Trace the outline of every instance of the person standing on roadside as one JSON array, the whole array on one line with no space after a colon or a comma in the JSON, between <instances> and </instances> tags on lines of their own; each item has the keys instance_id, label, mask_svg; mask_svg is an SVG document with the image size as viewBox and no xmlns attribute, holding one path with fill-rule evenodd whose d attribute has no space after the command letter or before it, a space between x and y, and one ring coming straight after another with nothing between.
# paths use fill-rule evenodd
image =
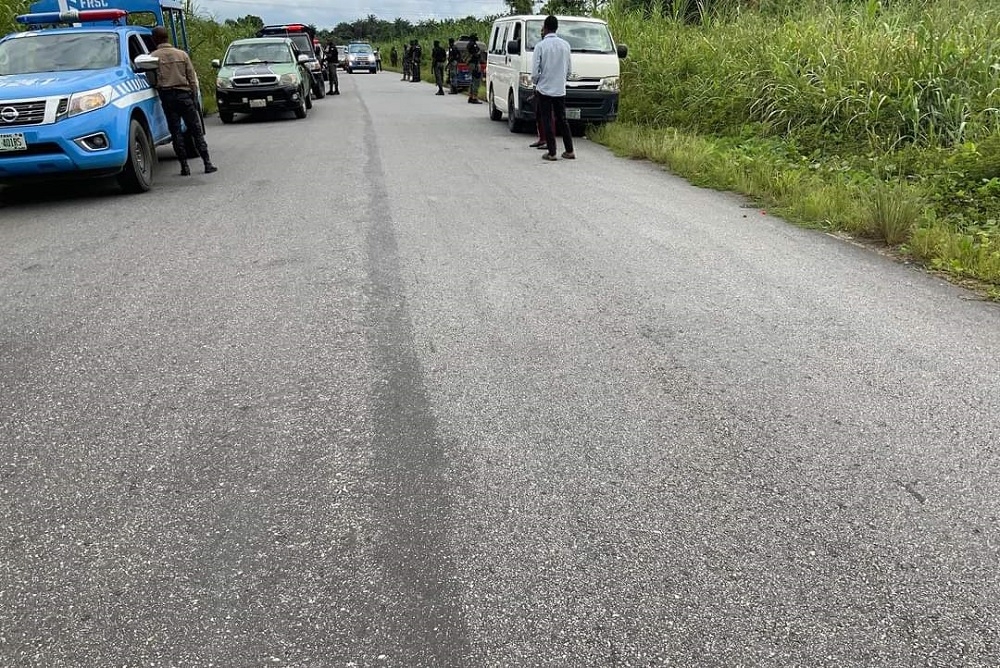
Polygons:
<instances>
[{"instance_id":1,"label":"person standing on roadside","mask_svg":"<svg viewBox=\"0 0 1000 668\"><path fill-rule=\"evenodd\" d=\"M405 81L410 78L411 70L411 46L408 44L404 44L403 51L403 76L401 80Z\"/></svg>"},{"instance_id":2,"label":"person standing on roadside","mask_svg":"<svg viewBox=\"0 0 1000 668\"><path fill-rule=\"evenodd\" d=\"M482 51L478 44L478 39L476 34L472 34L469 38L466 50L467 53L466 58L471 77L468 103L473 104L481 104L478 95L479 86L482 73L480 65L482 57Z\"/></svg>"},{"instance_id":3,"label":"person standing on roadside","mask_svg":"<svg viewBox=\"0 0 1000 668\"><path fill-rule=\"evenodd\" d=\"M203 161L205 174L209 174L218 171L210 159L207 144L205 140L197 102L197 95L199 84L196 72L188 54L170 44L167 31L163 26L156 26L152 31L152 37L157 48L150 54L159 60L156 82L158 92L172 138L173 147L181 166L180 175L187 176L191 174L188 162L185 145L181 124L182 119L193 138L195 146Z\"/></svg>"},{"instance_id":4,"label":"person standing on roadside","mask_svg":"<svg viewBox=\"0 0 1000 668\"><path fill-rule=\"evenodd\" d=\"M455 92L453 87L456 74L457 64L461 57L459 50L455 45L455 38L448 38L447 62L446 77L450 87L451 92Z\"/></svg>"},{"instance_id":5,"label":"person standing on roadside","mask_svg":"<svg viewBox=\"0 0 1000 668\"><path fill-rule=\"evenodd\" d=\"M338 60L339 56L335 45L332 41L328 43L326 51L327 57L326 64L328 72L329 84L329 89L328 94L333 95L339 95L339 83L338 74L339 64Z\"/></svg>"},{"instance_id":6,"label":"person standing on roadside","mask_svg":"<svg viewBox=\"0 0 1000 668\"><path fill-rule=\"evenodd\" d=\"M397 50L395 46L393 46L390 51L390 62L392 67L395 68L398 63L398 54Z\"/></svg>"},{"instance_id":7,"label":"person standing on roadside","mask_svg":"<svg viewBox=\"0 0 1000 668\"><path fill-rule=\"evenodd\" d=\"M443 85L445 62L447 58L447 53L438 40L433 41L432 56L432 69L438 90L435 95L444 95Z\"/></svg>"},{"instance_id":8,"label":"person standing on roadside","mask_svg":"<svg viewBox=\"0 0 1000 668\"><path fill-rule=\"evenodd\" d=\"M557 123L562 133L565 150L561 157L565 159L575 159L571 130L567 121L565 107L566 83L571 73L571 49L568 43L557 36L558 22L556 16L550 15L544 20L542 32L544 37L535 45L532 72L532 78L535 88L535 94L539 99L539 109L544 125L547 152L541 158L550 161L556 161L556 148L555 127Z\"/></svg>"},{"instance_id":9,"label":"person standing on roadside","mask_svg":"<svg viewBox=\"0 0 1000 668\"><path fill-rule=\"evenodd\" d=\"M416 82L421 82L420 68L422 53L422 48L417 40L415 39L411 41L411 81Z\"/></svg>"},{"instance_id":10,"label":"person standing on roadside","mask_svg":"<svg viewBox=\"0 0 1000 668\"><path fill-rule=\"evenodd\" d=\"M382 61L380 51L378 48L374 48L374 53L376 64L376 71L381 73L382 69Z\"/></svg>"}]
</instances>

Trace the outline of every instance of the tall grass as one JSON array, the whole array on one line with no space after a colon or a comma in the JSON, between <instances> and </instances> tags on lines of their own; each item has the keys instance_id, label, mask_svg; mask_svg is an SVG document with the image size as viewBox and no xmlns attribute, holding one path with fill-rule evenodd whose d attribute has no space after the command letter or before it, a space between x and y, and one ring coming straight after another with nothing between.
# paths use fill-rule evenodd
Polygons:
<instances>
[{"instance_id":1,"label":"tall grass","mask_svg":"<svg viewBox=\"0 0 1000 668\"><path fill-rule=\"evenodd\" d=\"M629 58L623 62L620 120L637 129L609 128L599 136L619 150L641 155L656 136L676 148L661 151L663 161L682 173L698 172L679 148L693 137L703 143L699 155L713 154L718 164L710 184L736 190L789 211L797 219L875 237L894 245L902 244L932 265L1000 283L1000 81L1000 4L992 0L912 0L847 2L840 0L759 0L752 9L738 0L694 3L698 10L693 21L691 4L656 5L638 12L619 0L604 12L618 41L629 45ZM844 208L821 212L824 206Z\"/></svg>"}]
</instances>

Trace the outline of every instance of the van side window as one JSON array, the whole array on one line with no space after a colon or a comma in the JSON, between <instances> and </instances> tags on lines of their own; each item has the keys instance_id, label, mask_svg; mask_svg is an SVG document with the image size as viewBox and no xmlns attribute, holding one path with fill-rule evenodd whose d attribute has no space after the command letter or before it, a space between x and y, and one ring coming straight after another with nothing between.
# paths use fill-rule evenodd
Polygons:
<instances>
[{"instance_id":1,"label":"van side window","mask_svg":"<svg viewBox=\"0 0 1000 668\"><path fill-rule=\"evenodd\" d=\"M510 28L510 24L505 24L503 34L500 40L498 47L498 53L502 55L506 55L507 50L506 48L507 36Z\"/></svg>"},{"instance_id":2,"label":"van side window","mask_svg":"<svg viewBox=\"0 0 1000 668\"><path fill-rule=\"evenodd\" d=\"M521 41L521 23L519 22L515 24L514 29L513 35L510 40L517 41Z\"/></svg>"},{"instance_id":3,"label":"van side window","mask_svg":"<svg viewBox=\"0 0 1000 668\"><path fill-rule=\"evenodd\" d=\"M496 53L498 52L498 38L500 31L500 27L499 25L495 27L494 32L492 39L492 47L490 50L491 52Z\"/></svg>"}]
</instances>

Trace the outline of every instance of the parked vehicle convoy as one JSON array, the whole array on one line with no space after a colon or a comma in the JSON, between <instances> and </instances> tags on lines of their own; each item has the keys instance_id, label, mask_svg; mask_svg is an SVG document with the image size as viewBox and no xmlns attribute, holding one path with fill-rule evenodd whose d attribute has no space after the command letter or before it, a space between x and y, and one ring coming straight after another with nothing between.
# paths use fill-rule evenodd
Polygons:
<instances>
[{"instance_id":1,"label":"parked vehicle convoy","mask_svg":"<svg viewBox=\"0 0 1000 668\"><path fill-rule=\"evenodd\" d=\"M321 99L325 96L324 75L324 66L314 48L315 30L309 26L302 24L283 24L265 26L257 32L256 37L286 37L292 40L293 44L299 55L307 55L306 68L310 75L310 84L313 98Z\"/></svg>"},{"instance_id":2,"label":"parked vehicle convoy","mask_svg":"<svg viewBox=\"0 0 1000 668\"><path fill-rule=\"evenodd\" d=\"M577 126L610 122L617 118L619 98L620 60L627 56L627 46L616 45L605 21L588 17L558 16L559 26L557 34L570 44L572 73L567 83L566 96L566 113L571 125ZM535 123L533 104L534 87L531 77L534 47L541 39L541 30L545 17L537 15L505 16L494 21L486 51L487 60L486 79L490 118L499 122L505 115L511 132L519 131L523 126Z\"/></svg>"},{"instance_id":3,"label":"parked vehicle convoy","mask_svg":"<svg viewBox=\"0 0 1000 668\"><path fill-rule=\"evenodd\" d=\"M126 192L143 192L152 188L156 146L170 144L171 137L158 95L137 60L155 49L149 26L129 25L128 19L166 26L176 47L188 48L182 3L175 0L75 0L70 5L85 4L99 9L60 8L58 0L42 0L31 5L29 13L15 18L26 30L0 38L0 183L67 177L115 176Z\"/></svg>"},{"instance_id":4,"label":"parked vehicle convoy","mask_svg":"<svg viewBox=\"0 0 1000 668\"><path fill-rule=\"evenodd\" d=\"M312 106L311 74L307 67L308 55L298 52L291 39L284 37L267 37L237 40L230 44L223 59L211 61L212 67L218 71L216 83L216 98L220 120L224 123L232 123L237 112L247 114L268 110L291 111L301 120Z\"/></svg>"}]
</instances>

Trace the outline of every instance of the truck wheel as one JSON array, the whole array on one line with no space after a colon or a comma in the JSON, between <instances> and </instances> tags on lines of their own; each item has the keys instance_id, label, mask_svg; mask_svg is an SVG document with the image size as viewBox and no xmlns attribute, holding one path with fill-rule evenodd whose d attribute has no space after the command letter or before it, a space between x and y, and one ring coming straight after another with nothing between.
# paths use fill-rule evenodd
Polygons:
<instances>
[{"instance_id":1,"label":"truck wheel","mask_svg":"<svg viewBox=\"0 0 1000 668\"><path fill-rule=\"evenodd\" d=\"M117 177L119 185L126 193L140 193L148 191L152 187L154 154L150 137L140 122L132 118L129 129L128 157L123 170Z\"/></svg>"},{"instance_id":2,"label":"truck wheel","mask_svg":"<svg viewBox=\"0 0 1000 668\"><path fill-rule=\"evenodd\" d=\"M234 112L219 112L219 118L223 124L231 124L234 120Z\"/></svg>"},{"instance_id":3,"label":"truck wheel","mask_svg":"<svg viewBox=\"0 0 1000 668\"><path fill-rule=\"evenodd\" d=\"M494 93L492 84L489 89L488 98L489 96L488 103L489 109L490 119L494 121L500 121L502 118L502 113L495 106Z\"/></svg>"},{"instance_id":4,"label":"truck wheel","mask_svg":"<svg viewBox=\"0 0 1000 668\"><path fill-rule=\"evenodd\" d=\"M297 119L304 119L307 115L307 110L311 104L308 107L306 103L307 97L304 95L300 95L299 105L295 108L294 113Z\"/></svg>"},{"instance_id":5,"label":"truck wheel","mask_svg":"<svg viewBox=\"0 0 1000 668\"><path fill-rule=\"evenodd\" d=\"M313 103L311 91L309 91L304 97L305 109L312 109Z\"/></svg>"},{"instance_id":6,"label":"truck wheel","mask_svg":"<svg viewBox=\"0 0 1000 668\"><path fill-rule=\"evenodd\" d=\"M323 99L325 96L325 89L322 78L320 78L319 83L313 86L313 96L317 99Z\"/></svg>"}]
</instances>

